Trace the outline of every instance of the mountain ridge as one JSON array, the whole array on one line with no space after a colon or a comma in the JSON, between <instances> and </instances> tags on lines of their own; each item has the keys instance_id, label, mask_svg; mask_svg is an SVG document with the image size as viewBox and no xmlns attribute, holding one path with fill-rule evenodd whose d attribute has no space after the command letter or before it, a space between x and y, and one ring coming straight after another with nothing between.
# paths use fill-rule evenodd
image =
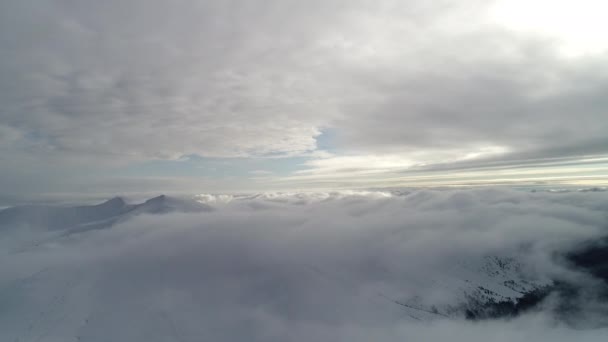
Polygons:
<instances>
[{"instance_id":1,"label":"mountain ridge","mask_svg":"<svg viewBox=\"0 0 608 342\"><path fill-rule=\"evenodd\" d=\"M66 207L49 205L26 205L11 207L0 210L0 228L25 226L53 230L61 230L78 228L97 224L98 228L102 228L111 226L118 221L123 221L137 215L144 214L163 214L173 212L206 212L214 210L211 206L193 200L159 195L141 203L129 204L122 197L116 196L96 205L83 205Z\"/></svg>"}]
</instances>

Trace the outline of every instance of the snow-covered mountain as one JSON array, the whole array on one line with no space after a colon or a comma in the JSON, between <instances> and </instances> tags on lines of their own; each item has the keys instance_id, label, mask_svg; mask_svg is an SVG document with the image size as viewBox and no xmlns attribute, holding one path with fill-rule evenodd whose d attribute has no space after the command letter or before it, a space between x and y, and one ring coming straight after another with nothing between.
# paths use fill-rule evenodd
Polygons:
<instances>
[{"instance_id":1,"label":"snow-covered mountain","mask_svg":"<svg viewBox=\"0 0 608 342\"><path fill-rule=\"evenodd\" d=\"M20 206L6 209L0 211L0 226L22 226L26 225L51 229L64 229L84 224L89 224L94 222L107 220L124 214L134 209L137 205L132 205L126 204L122 198L116 197L98 205L88 206L64 207L58 207L43 205Z\"/></svg>"},{"instance_id":2,"label":"snow-covered mountain","mask_svg":"<svg viewBox=\"0 0 608 342\"><path fill-rule=\"evenodd\" d=\"M98 205L63 207L59 207L47 205L32 205L12 207L0 211L0 230L9 228L30 227L52 230L65 230L89 227L101 228L108 227L118 222L140 214L160 214L172 212L199 212L212 211L211 207L198 201L161 195L138 204L127 204L123 198L115 197Z\"/></svg>"}]
</instances>

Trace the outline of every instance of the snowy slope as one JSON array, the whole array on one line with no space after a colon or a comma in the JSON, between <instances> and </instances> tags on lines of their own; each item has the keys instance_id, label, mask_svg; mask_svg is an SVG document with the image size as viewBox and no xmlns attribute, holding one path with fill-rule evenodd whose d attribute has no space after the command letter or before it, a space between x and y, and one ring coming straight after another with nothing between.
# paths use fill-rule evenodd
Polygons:
<instances>
[{"instance_id":1,"label":"snowy slope","mask_svg":"<svg viewBox=\"0 0 608 342\"><path fill-rule=\"evenodd\" d=\"M93 222L106 220L110 218L122 215L132 210L136 206L126 204L122 198L116 197L98 205L88 206L66 207L58 207L37 205L8 208L0 211L0 226L4 227L17 226L30 226L50 229L64 229Z\"/></svg>"},{"instance_id":2,"label":"snowy slope","mask_svg":"<svg viewBox=\"0 0 608 342\"><path fill-rule=\"evenodd\" d=\"M211 211L212 207L194 200L175 198L161 195L139 204L127 204L121 197L115 197L101 204L89 206L59 207L38 205L13 207L0 210L0 232L5 229L29 227L47 230L66 230L87 227L101 228L111 226L119 220L124 220L139 214L160 214L172 212L198 212Z\"/></svg>"}]
</instances>

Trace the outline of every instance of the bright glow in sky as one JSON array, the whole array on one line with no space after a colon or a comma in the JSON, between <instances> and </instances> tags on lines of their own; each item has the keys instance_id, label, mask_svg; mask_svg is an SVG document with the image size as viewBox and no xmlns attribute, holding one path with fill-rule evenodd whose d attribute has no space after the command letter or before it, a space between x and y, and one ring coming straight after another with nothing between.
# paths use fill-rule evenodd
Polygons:
<instances>
[{"instance_id":1,"label":"bright glow in sky","mask_svg":"<svg viewBox=\"0 0 608 342\"><path fill-rule=\"evenodd\" d=\"M608 21L605 16L608 11L608 2L600 0L501 0L491 10L491 19L511 29L526 33L534 33L541 34L549 38L556 39L560 45L560 51L569 56L578 56L603 52L608 49Z\"/></svg>"}]
</instances>

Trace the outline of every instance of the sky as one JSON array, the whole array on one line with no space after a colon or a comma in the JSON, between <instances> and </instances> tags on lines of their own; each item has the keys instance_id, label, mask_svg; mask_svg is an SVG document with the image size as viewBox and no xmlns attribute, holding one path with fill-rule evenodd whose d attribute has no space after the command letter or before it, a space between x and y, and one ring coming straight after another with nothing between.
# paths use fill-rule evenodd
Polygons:
<instances>
[{"instance_id":1,"label":"sky","mask_svg":"<svg viewBox=\"0 0 608 342\"><path fill-rule=\"evenodd\" d=\"M608 184L608 55L608 24L602 16L608 8L603 0L521 0L295 1L206 1L114 0L102 1L0 1L0 186L3 200L58 194L165 192L230 192L270 190L472 185L558 185L599 186Z\"/></svg>"}]
</instances>

